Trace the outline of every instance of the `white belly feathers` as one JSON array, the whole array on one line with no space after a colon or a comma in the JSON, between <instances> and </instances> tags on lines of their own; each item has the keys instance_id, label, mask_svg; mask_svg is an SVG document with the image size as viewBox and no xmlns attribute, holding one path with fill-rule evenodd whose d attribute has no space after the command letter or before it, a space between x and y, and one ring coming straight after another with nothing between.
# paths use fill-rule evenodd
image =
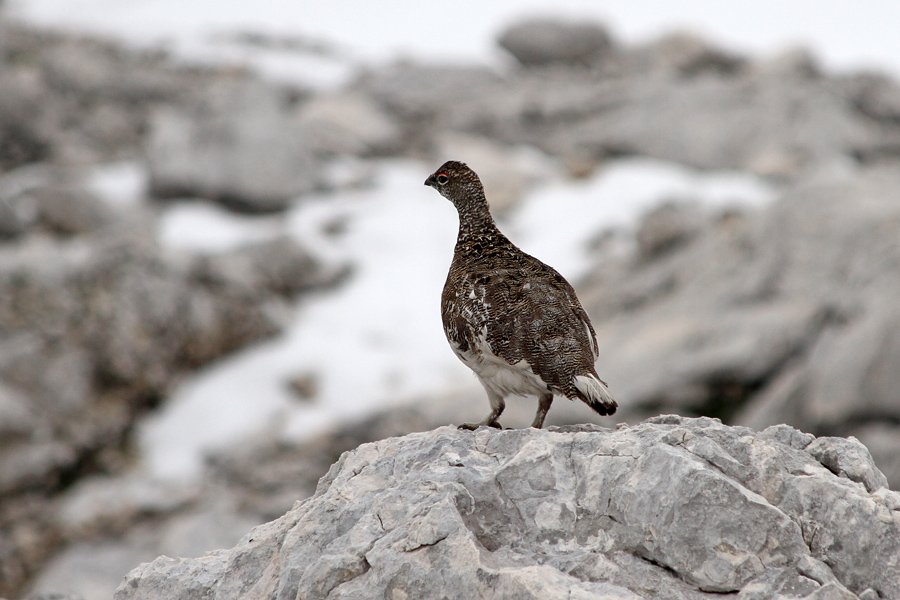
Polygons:
<instances>
[{"instance_id":1,"label":"white belly feathers","mask_svg":"<svg viewBox=\"0 0 900 600\"><path fill-rule=\"evenodd\" d=\"M486 327L476 339L474 347L470 347L469 351L463 352L454 344L450 343L455 353L463 363L473 370L486 390L499 396L516 395L520 396L533 395L542 395L548 391L549 387L538 375L534 373L530 365L523 359L512 365L502 358L494 354L486 340Z\"/></svg>"}]
</instances>

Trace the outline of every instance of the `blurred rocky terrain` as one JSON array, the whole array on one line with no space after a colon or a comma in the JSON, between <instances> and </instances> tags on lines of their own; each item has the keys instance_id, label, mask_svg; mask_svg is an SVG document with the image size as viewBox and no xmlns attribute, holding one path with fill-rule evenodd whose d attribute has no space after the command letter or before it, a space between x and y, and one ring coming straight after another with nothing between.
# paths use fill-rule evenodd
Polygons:
<instances>
[{"instance_id":1,"label":"blurred rocky terrain","mask_svg":"<svg viewBox=\"0 0 900 600\"><path fill-rule=\"evenodd\" d=\"M866 445L893 489L900 489L900 111L900 85L878 73L828 74L801 49L761 58L743 57L682 33L639 47L619 46L603 27L532 20L509 26L498 41L518 62L504 73L479 67L421 65L409 62L366 68L346 87L329 93L269 82L240 69L176 65L162 55L136 52L84 37L36 31L0 22L0 597L75 591L88 599L108 597L132 566L160 555L191 556L234 544L251 526L279 517L316 489L316 482L342 453L368 441L457 422L463 405L480 415L484 398L434 397L297 445L269 439L246 440L210 460L204 480L178 486L142 479L131 472L130 432L178 380L217 357L282 329L286 308L308 291L336 283L339 274L287 238L214 257L161 249L154 234L160 210L179 197L200 197L241 212L277 214L302 194L355 183L331 176L331 167L349 156L360 161L389 156L433 159L448 153L479 166L497 209L509 208L529 183L528 173L515 173L508 149L515 144L529 144L560 160L571 177L584 177L612 158L635 155L666 159L701 169L733 168L765 176L783 189L780 200L759 211L705 209L688 198L671 198L644 216L636 232L597 232L592 273L576 286L599 332L601 374L612 384L622 409L609 424L662 414L709 415L758 430L784 422L816 436L854 436ZM113 205L85 183L90 168L125 159L141 162L149 174L147 197L138 207ZM866 585L830 572L826 554L812 556L818 584L864 595ZM579 422L586 416L557 402L549 423ZM677 571L656 549L644 556Z\"/></svg>"},{"instance_id":2,"label":"blurred rocky terrain","mask_svg":"<svg viewBox=\"0 0 900 600\"><path fill-rule=\"evenodd\" d=\"M115 594L116 600L280 598L659 598L697 600L730 594L741 599L801 598L816 599L894 598L900 595L900 493L889 490L862 443L842 438L814 437L782 424L756 433L746 428L723 426L719 420L666 415L614 430L589 425L536 429L460 431L451 426L363 445L343 455L320 482L315 494L277 519L251 530L235 547L192 559L163 556L130 572Z\"/></svg>"},{"instance_id":3,"label":"blurred rocky terrain","mask_svg":"<svg viewBox=\"0 0 900 600\"><path fill-rule=\"evenodd\" d=\"M213 257L165 252L155 240L156 214L152 205L126 209L107 202L85 185L85 168L110 161L143 156L146 133L155 105L192 105L191 93L202 80L233 75L175 69L158 57L129 53L94 40L35 32L3 24L0 33L0 326L0 594L14 594L59 546L81 533L65 524L67 509L59 501L83 476L121 472L128 462L128 438L136 420L160 401L175 382L197 367L242 346L280 331L293 297L332 282L337 277L293 241L281 239Z\"/></svg>"}]
</instances>

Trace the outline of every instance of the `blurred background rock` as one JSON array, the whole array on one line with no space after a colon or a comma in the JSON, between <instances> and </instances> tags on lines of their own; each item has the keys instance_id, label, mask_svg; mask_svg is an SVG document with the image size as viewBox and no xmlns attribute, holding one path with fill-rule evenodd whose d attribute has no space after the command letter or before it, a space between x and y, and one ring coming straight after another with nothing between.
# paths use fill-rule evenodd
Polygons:
<instances>
[{"instance_id":1,"label":"blurred background rock","mask_svg":"<svg viewBox=\"0 0 900 600\"><path fill-rule=\"evenodd\" d=\"M398 298L400 324L409 316L413 335L443 358L418 375L431 385L389 383L375 391L354 373L373 370L380 380L400 379L417 349L378 340L382 330L341 333L340 327L362 329L356 312L391 325L392 310L363 289L363 303L343 305L336 298L366 274L352 253L333 251L366 211L401 231L393 269L411 282L425 279L434 298L390 290L419 306L436 300L444 272L418 263L417 229L432 237L424 206L436 201L419 188L426 174L447 157L468 161L483 177L495 211L512 237L560 247L587 222L580 267L568 271L535 248L534 252L573 279L598 331L601 371L622 407L604 426L664 413L713 416L757 429L784 422L817 435L857 436L896 489L900 486L900 89L889 70L833 69L808 50L775 48L755 56L687 31L626 43L598 19L521 16L495 32L500 58L491 61L371 60L317 37L236 31L212 40L230 60L187 58L157 46L122 44L78 28L47 28L21 3L0 10L0 596L67 594L88 599L109 597L128 569L160 554L191 556L234 544L251 526L279 516L315 489L316 481L342 452L364 442L464 420L483 411L484 394L444 346L436 304L423 309L436 328L420 331ZM575 189L586 211L599 201L583 183L601 180L620 164L649 159L648 177L675 167L685 173L736 173L765 191L766 201L709 204L701 191L665 190L627 221L586 221L578 211L547 227L526 227L520 214L528 201L558 212L572 209L547 189ZM230 391L244 403L239 410L224 388L194 406L185 397L242 360L240 352L310 325L297 316L317 302L343 307L333 337L375 347L381 362L361 366L353 347L336 366L342 397L329 392L336 376L297 354L286 375L262 358L242 387ZM221 413L234 413L213 444L191 446L203 463L167 478L149 466L141 432L161 419L181 423L160 445L176 447L219 427ZM331 76L273 77L271 56L296 56ZM558 401L548 424L597 420L579 407ZM439 236L447 239L435 264L449 263L456 223L448 207ZM534 401L510 403L507 425L526 426ZM270 383L288 400L263 400ZM410 205L390 205L393 195L413 198Z\"/></svg>"}]
</instances>

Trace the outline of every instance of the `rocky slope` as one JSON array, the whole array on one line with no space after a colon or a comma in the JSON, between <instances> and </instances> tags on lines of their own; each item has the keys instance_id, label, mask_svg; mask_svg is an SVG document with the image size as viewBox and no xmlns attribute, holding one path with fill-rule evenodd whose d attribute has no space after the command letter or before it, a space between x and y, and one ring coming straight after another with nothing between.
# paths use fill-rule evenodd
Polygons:
<instances>
[{"instance_id":1,"label":"rocky slope","mask_svg":"<svg viewBox=\"0 0 900 600\"><path fill-rule=\"evenodd\" d=\"M603 321L597 332L608 379L617 382L627 410L648 413L669 410L711 414L758 429L785 422L818 434L856 434L875 422L896 422L900 415L897 399L897 333L900 321L896 300L900 295L900 222L900 169L886 165L862 169L850 175L825 177L789 187L782 198L759 213L705 214L686 202L672 204L646 216L639 230L635 250L623 257L601 252L596 268L583 286L587 309Z\"/></svg>"},{"instance_id":2,"label":"rocky slope","mask_svg":"<svg viewBox=\"0 0 900 600\"><path fill-rule=\"evenodd\" d=\"M295 242L284 238L216 256L170 252L160 247L156 238L157 213L148 201L126 207L106 201L87 184L86 168L107 161L138 157L152 104L185 102L197 82L215 75L171 67L163 58L132 53L89 39L36 32L0 22L0 413L0 595L14 594L60 546L85 533L67 526L59 499L74 482L87 475L121 473L129 462L129 437L135 422L165 396L172 384L199 366L247 344L280 332L292 301L302 292L333 282L338 273L323 266Z\"/></svg>"},{"instance_id":3,"label":"rocky slope","mask_svg":"<svg viewBox=\"0 0 900 600\"><path fill-rule=\"evenodd\" d=\"M900 258L900 85L878 74L826 74L801 50L759 60L738 56L691 36L675 35L638 47L622 47L599 25L576 26L531 20L510 28L498 40L520 63L507 71L406 63L372 66L346 88L325 94L261 80L244 70L178 67L161 55L136 53L85 37L39 32L0 22L0 402L0 595L20 594L39 572L38 591L66 591L78 579L102 598L133 565L162 553L189 557L229 544L251 525L276 517L314 490L316 481L342 452L368 441L463 420L483 410L483 397L440 396L301 444L255 439L211 459L206 480L176 490L129 475L129 437L135 422L163 397L174 381L209 360L278 330L283 309L301 293L335 279L299 247L283 240L219 257L174 254L157 247L153 233L161 202L182 195L206 198L241 211L276 213L307 192L342 185L328 178L329 168L349 157L366 174L373 156L463 158L478 165L501 208L511 208L535 174L517 171L509 147L532 144L558 160L574 176L584 176L622 155L657 157L700 168L734 168L765 175L783 187L783 198L761 212L707 212L681 197L647 214L636 232L598 232L595 269L578 287L602 339L602 370L623 405L618 419L634 422L662 412L712 415L759 430L782 421L818 435L854 435L865 443L895 489L900 485L900 414L898 410ZM148 170L150 196L131 214L113 210L83 184L83 168L122 159L136 160ZM669 569L707 590L684 564L668 565L667 551L634 546L604 560L603 573L636 567L658 579ZM835 569L826 551L813 547L801 564L781 566L805 594L844 594L816 559ZM756 572L758 554L752 555L741 594L762 598L777 585ZM591 417L559 402L549 417L561 424ZM866 598L864 586L834 571L842 585ZM504 578L508 564L485 571ZM779 508L769 494L741 483Z\"/></svg>"},{"instance_id":4,"label":"rocky slope","mask_svg":"<svg viewBox=\"0 0 900 600\"><path fill-rule=\"evenodd\" d=\"M60 527L58 498L73 482L85 474L119 472L127 463L127 438L135 420L150 409L178 378L200 365L248 343L280 331L290 298L305 288L323 283L322 272L306 253L291 242L250 248L215 258L166 256L155 244L133 228L120 226L81 242L37 238L11 249L0 249L0 437L0 552L0 578L8 587L27 576L35 563L74 533Z\"/></svg>"},{"instance_id":5,"label":"rocky slope","mask_svg":"<svg viewBox=\"0 0 900 600\"><path fill-rule=\"evenodd\" d=\"M894 598L900 596L900 495L885 488L886 481L863 446L854 439L816 438L782 424L757 433L710 419L661 416L635 426L610 430L594 426L499 431L483 428L471 434L450 427L364 445L343 455L319 484L315 494L278 519L250 531L237 546L192 559L161 557L130 572L116 594L116 600L170 598L489 598L639 598L702 599L736 592L738 598Z\"/></svg>"}]
</instances>

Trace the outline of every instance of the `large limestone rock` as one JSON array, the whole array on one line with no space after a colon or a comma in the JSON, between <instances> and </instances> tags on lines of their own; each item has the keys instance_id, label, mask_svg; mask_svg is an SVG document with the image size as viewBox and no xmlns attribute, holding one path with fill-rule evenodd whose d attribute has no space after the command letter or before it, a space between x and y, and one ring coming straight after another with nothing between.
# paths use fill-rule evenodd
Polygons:
<instances>
[{"instance_id":1,"label":"large limestone rock","mask_svg":"<svg viewBox=\"0 0 900 600\"><path fill-rule=\"evenodd\" d=\"M571 22L547 18L532 18L514 24L505 30L498 39L499 44L525 66L538 66L550 64L561 64L586 66L601 59L603 55L610 52L612 45L608 34L599 24Z\"/></svg>"},{"instance_id":2,"label":"large limestone rock","mask_svg":"<svg viewBox=\"0 0 900 600\"><path fill-rule=\"evenodd\" d=\"M116 600L170 598L461 598L500 597L533 598L711 598L738 592L738 598L773 598L781 594L799 598L897 597L900 591L900 494L888 490L863 446L854 440L816 438L783 425L756 434L748 429L723 426L718 420L663 416L635 426L611 430L590 426L553 429L462 432L450 427L364 445L343 455L319 484L316 494L276 520L253 529L234 549L213 552L197 559L159 558L132 571L118 589Z\"/></svg>"}]
</instances>

